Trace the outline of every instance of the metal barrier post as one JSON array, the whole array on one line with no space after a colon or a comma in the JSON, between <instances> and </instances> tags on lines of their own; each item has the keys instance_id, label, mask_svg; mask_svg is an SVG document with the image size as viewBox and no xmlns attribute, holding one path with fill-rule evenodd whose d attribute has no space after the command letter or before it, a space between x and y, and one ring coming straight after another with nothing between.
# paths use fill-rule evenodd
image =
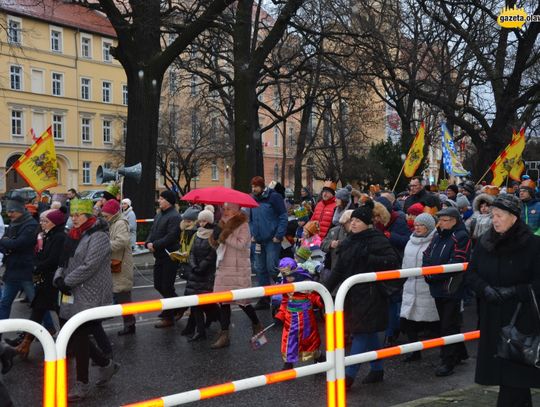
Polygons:
<instances>
[{"instance_id":1,"label":"metal barrier post","mask_svg":"<svg viewBox=\"0 0 540 407\"><path fill-rule=\"evenodd\" d=\"M30 333L38 339L42 345L44 352L44 373L43 396L43 407L55 407L55 398L56 362L57 360L55 342L49 332L41 325L33 321L22 319L9 319L0 321L0 333L18 331L22 331Z\"/></svg>"},{"instance_id":2,"label":"metal barrier post","mask_svg":"<svg viewBox=\"0 0 540 407\"><path fill-rule=\"evenodd\" d=\"M468 263L458 263L445 265L404 269L360 274L349 277L343 282L339 288L335 298L336 332L335 336L336 340L336 361L335 365L337 385L337 407L346 407L345 373L346 359L353 358L354 356L345 357L344 307L345 298L350 288L355 284L403 278L415 276L457 272L466 270ZM385 349L387 352L393 348ZM394 353L387 355L392 357ZM355 362L347 364L355 364L359 362ZM377 352L367 352L372 354ZM445 344L444 340L441 344Z\"/></svg>"},{"instance_id":3,"label":"metal barrier post","mask_svg":"<svg viewBox=\"0 0 540 407\"><path fill-rule=\"evenodd\" d=\"M317 291L323 300L325 305L327 343L326 362L263 375L177 394L144 401L129 406L172 406L214 397L256 387L280 382L327 371L328 406L335 407L335 345L333 324L334 320L334 306L331 295L325 287L315 282L300 282L296 283L242 289L230 291L171 298L140 302L99 307L83 311L70 318L61 330L57 338L56 345L58 357L57 406L62 407L67 407L67 387L66 350L69 339L75 330L84 323L93 320L132 314L149 312L214 303L235 301L300 291Z\"/></svg>"}]
</instances>

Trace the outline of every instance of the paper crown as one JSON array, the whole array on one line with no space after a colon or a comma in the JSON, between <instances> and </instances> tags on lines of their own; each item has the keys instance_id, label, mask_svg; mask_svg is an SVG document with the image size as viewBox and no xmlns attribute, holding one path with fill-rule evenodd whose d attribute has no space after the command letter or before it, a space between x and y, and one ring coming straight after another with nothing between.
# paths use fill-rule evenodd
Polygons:
<instances>
[{"instance_id":1,"label":"paper crown","mask_svg":"<svg viewBox=\"0 0 540 407\"><path fill-rule=\"evenodd\" d=\"M301 208L297 208L294 212L294 215L298 218L296 219L307 218L309 215L307 209L304 207L299 207Z\"/></svg>"},{"instance_id":2,"label":"paper crown","mask_svg":"<svg viewBox=\"0 0 540 407\"><path fill-rule=\"evenodd\" d=\"M72 214L76 213L81 214L93 214L93 209L94 205L92 200L88 199L72 199L70 202L70 213Z\"/></svg>"},{"instance_id":3,"label":"paper crown","mask_svg":"<svg viewBox=\"0 0 540 407\"><path fill-rule=\"evenodd\" d=\"M306 247L298 247L295 253L295 257L299 259L300 260L304 261L308 260L311 256L311 250Z\"/></svg>"},{"instance_id":4,"label":"paper crown","mask_svg":"<svg viewBox=\"0 0 540 407\"><path fill-rule=\"evenodd\" d=\"M336 190L337 186L338 185L334 182L330 180L324 181L323 188L328 188L334 191Z\"/></svg>"},{"instance_id":5,"label":"paper crown","mask_svg":"<svg viewBox=\"0 0 540 407\"><path fill-rule=\"evenodd\" d=\"M106 191L114 197L115 197L119 194L120 190L120 189L119 185L115 183L112 183L107 186Z\"/></svg>"}]
</instances>

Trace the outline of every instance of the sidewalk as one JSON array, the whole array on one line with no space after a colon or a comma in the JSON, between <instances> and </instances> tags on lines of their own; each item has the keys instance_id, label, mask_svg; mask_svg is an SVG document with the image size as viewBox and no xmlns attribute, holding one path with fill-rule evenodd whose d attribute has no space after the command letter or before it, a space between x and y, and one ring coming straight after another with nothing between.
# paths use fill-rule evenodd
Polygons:
<instances>
[{"instance_id":1,"label":"sidewalk","mask_svg":"<svg viewBox=\"0 0 540 407\"><path fill-rule=\"evenodd\" d=\"M498 391L498 387L490 387L475 385L466 388L454 390L436 395L392 406L394 407L446 407L450 406L469 407L492 407L496 405ZM540 405L540 389L532 389L532 395L533 405Z\"/></svg>"}]
</instances>

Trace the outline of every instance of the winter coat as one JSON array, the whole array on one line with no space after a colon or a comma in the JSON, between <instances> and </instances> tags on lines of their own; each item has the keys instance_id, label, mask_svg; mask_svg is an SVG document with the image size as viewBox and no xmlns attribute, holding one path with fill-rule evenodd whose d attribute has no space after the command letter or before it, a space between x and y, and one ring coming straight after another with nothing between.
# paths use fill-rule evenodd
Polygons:
<instances>
[{"instance_id":1,"label":"winter coat","mask_svg":"<svg viewBox=\"0 0 540 407\"><path fill-rule=\"evenodd\" d=\"M208 237L204 237L208 233L212 233L212 229L201 228L203 233L198 232L190 252L190 263L191 267L186 274L186 286L184 295L192 295L212 292L214 284L216 269L216 250L210 244Z\"/></svg>"},{"instance_id":2,"label":"winter coat","mask_svg":"<svg viewBox=\"0 0 540 407\"><path fill-rule=\"evenodd\" d=\"M32 281L35 260L34 249L36 242L38 224L34 218L26 211L17 221L11 222L0 242L0 250L4 255L4 263L6 270L3 279L6 282L19 281Z\"/></svg>"},{"instance_id":3,"label":"winter coat","mask_svg":"<svg viewBox=\"0 0 540 407\"><path fill-rule=\"evenodd\" d=\"M485 194L480 194L476 196L473 202L473 208L474 212L472 216L465 222L467 228L471 239L476 240L491 228L492 222L492 218L491 213L487 214L480 214L480 205L485 202L491 205L495 198L491 195Z\"/></svg>"},{"instance_id":4,"label":"winter coat","mask_svg":"<svg viewBox=\"0 0 540 407\"><path fill-rule=\"evenodd\" d=\"M337 249L331 248L331 244L333 240L338 240L342 245L342 243L348 235L348 234L343 225L332 227L329 231L321 245L321 249L327 254L326 258L330 257L330 264L332 269L337 262L338 253L339 244ZM327 255L330 254L330 256Z\"/></svg>"},{"instance_id":5,"label":"winter coat","mask_svg":"<svg viewBox=\"0 0 540 407\"><path fill-rule=\"evenodd\" d=\"M268 188L260 195L253 195L253 198L258 202L259 206L250 210L249 223L250 232L257 243L269 243L274 237L281 241L285 235L287 227L287 223L288 219L283 197L272 189Z\"/></svg>"},{"instance_id":6,"label":"winter coat","mask_svg":"<svg viewBox=\"0 0 540 407\"><path fill-rule=\"evenodd\" d=\"M320 200L317 204L311 219L311 221L318 221L320 229L319 234L323 240L331 226L334 212L336 205L334 196L328 200Z\"/></svg>"},{"instance_id":7,"label":"winter coat","mask_svg":"<svg viewBox=\"0 0 540 407\"><path fill-rule=\"evenodd\" d=\"M532 199L528 201L522 201L521 219L528 225L531 230L535 233L540 229L540 200Z\"/></svg>"},{"instance_id":8,"label":"winter coat","mask_svg":"<svg viewBox=\"0 0 540 407\"><path fill-rule=\"evenodd\" d=\"M210 242L215 247L218 242L216 266L217 268L213 290L214 292L231 290L251 287L251 273L250 248L251 236L247 216L242 213L240 213L227 220L227 222L219 221L218 228L219 235L217 239L211 238ZM250 300L246 300L241 303L250 303Z\"/></svg>"},{"instance_id":9,"label":"winter coat","mask_svg":"<svg viewBox=\"0 0 540 407\"><path fill-rule=\"evenodd\" d=\"M131 244L132 248L136 246L137 224L136 219L136 215L133 210L132 207L127 207L129 208L122 213L122 217L127 220L129 225L130 239Z\"/></svg>"},{"instance_id":10,"label":"winter coat","mask_svg":"<svg viewBox=\"0 0 540 407\"><path fill-rule=\"evenodd\" d=\"M428 197L429 193L423 188L418 193L413 195L409 195L404 202L403 206L403 210L406 214L409 208L409 207L417 203L422 203L425 207L426 205L426 200Z\"/></svg>"},{"instance_id":11,"label":"winter coat","mask_svg":"<svg viewBox=\"0 0 540 407\"><path fill-rule=\"evenodd\" d=\"M400 216L398 212L394 211L390 214L390 222L386 225L386 229L389 233L389 240L393 247L398 250L398 251L402 255L408 242L410 237L410 231L407 225L407 221L404 217Z\"/></svg>"},{"instance_id":12,"label":"winter coat","mask_svg":"<svg viewBox=\"0 0 540 407\"><path fill-rule=\"evenodd\" d=\"M348 277L358 274L395 269L399 267L399 259L387 238L378 230L371 228L348 236L339 247L337 263L333 268L328 279L324 284L331 291ZM355 284L349 291L345 300L345 308L346 322L351 333L374 333L386 329L388 321L388 298L377 282Z\"/></svg>"},{"instance_id":13,"label":"winter coat","mask_svg":"<svg viewBox=\"0 0 540 407\"><path fill-rule=\"evenodd\" d=\"M523 222L518 221L502 238L492 229L481 237L472 255L466 274L466 282L476 293L479 300L479 309L480 339L478 343L478 349L475 382L484 385L502 385L521 388L540 387L540 370L500 359L495 356L501 327L509 324L518 302L524 303L516 324L517 329L523 333L537 332L538 327L531 306L531 298L528 291L528 285L531 284L538 298L540 291L540 238L533 235ZM485 299L484 290L487 285L494 287L508 287L515 286L519 297L510 299L500 304L488 303Z\"/></svg>"},{"instance_id":14,"label":"winter coat","mask_svg":"<svg viewBox=\"0 0 540 407\"><path fill-rule=\"evenodd\" d=\"M145 247L149 243L153 243L154 252L153 254L156 260L159 261L170 260L169 256L166 251L172 252L177 250L180 248L178 237L180 233L180 227L181 217L175 207L171 207L163 211L162 211L156 215L148 237L145 243Z\"/></svg>"},{"instance_id":15,"label":"winter coat","mask_svg":"<svg viewBox=\"0 0 540 407\"><path fill-rule=\"evenodd\" d=\"M36 258L36 264L34 272L35 286L36 287L35 296L32 302L32 308L56 310L58 301L58 290L53 285L53 278L58 267L66 236L64 229L64 224L54 227L44 234L42 250L37 253Z\"/></svg>"},{"instance_id":16,"label":"winter coat","mask_svg":"<svg viewBox=\"0 0 540 407\"><path fill-rule=\"evenodd\" d=\"M402 302L400 316L412 321L437 321L439 318L434 299L431 295L428 284L425 281L423 276L408 277L403 287ZM434 229L429 235L422 237L412 234L405 248L402 266L402 268L413 268L422 266L423 254L429 245L436 232Z\"/></svg>"},{"instance_id":17,"label":"winter coat","mask_svg":"<svg viewBox=\"0 0 540 407\"><path fill-rule=\"evenodd\" d=\"M98 218L94 226L84 232L73 255L68 261L67 266L58 268L54 278L63 277L66 285L71 288L73 303L69 304L64 302L60 305L60 317L67 320L77 313L84 310L112 303L111 249L108 230L108 224L102 219Z\"/></svg>"},{"instance_id":18,"label":"winter coat","mask_svg":"<svg viewBox=\"0 0 540 407\"><path fill-rule=\"evenodd\" d=\"M121 214L118 214L111 218L109 229L111 249L112 250L111 259L121 261L121 273L112 273L113 287L113 293L130 292L133 287L133 272L134 266L128 221L121 216Z\"/></svg>"},{"instance_id":19,"label":"winter coat","mask_svg":"<svg viewBox=\"0 0 540 407\"><path fill-rule=\"evenodd\" d=\"M460 220L452 229L446 230L438 230L430 244L423 255L423 266L445 265L446 264L467 262L470 256L471 244L469 237L464 224ZM448 273L425 276L425 280L429 284L431 295L435 298L447 298L462 299L464 294L463 272L457 272L455 273Z\"/></svg>"}]
</instances>

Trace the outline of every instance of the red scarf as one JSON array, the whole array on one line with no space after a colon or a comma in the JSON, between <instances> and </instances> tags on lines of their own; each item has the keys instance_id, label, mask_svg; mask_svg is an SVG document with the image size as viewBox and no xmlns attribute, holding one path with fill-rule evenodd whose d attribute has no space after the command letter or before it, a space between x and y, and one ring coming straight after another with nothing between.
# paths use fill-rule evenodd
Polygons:
<instances>
[{"instance_id":1,"label":"red scarf","mask_svg":"<svg viewBox=\"0 0 540 407\"><path fill-rule=\"evenodd\" d=\"M96 223L97 219L96 217L92 216L84 223L78 228L72 228L69 232L68 237L74 240L80 240L81 238L83 233L89 229Z\"/></svg>"}]
</instances>

